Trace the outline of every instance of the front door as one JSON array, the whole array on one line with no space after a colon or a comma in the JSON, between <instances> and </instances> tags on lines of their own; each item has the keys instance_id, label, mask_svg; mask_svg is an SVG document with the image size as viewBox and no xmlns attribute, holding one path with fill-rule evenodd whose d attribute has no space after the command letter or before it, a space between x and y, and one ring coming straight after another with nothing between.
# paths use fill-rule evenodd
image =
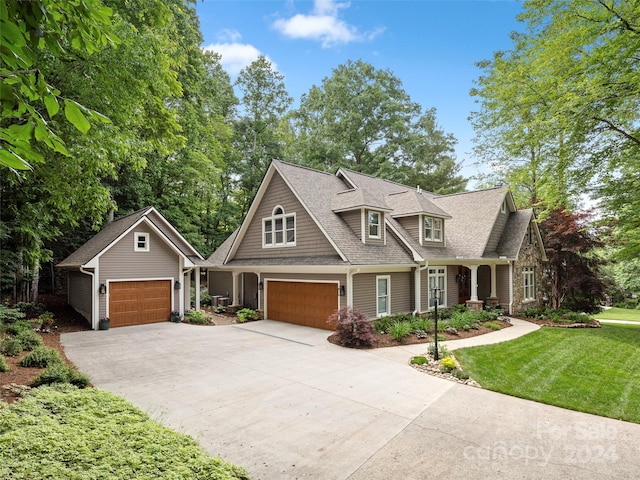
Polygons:
<instances>
[{"instance_id":1,"label":"front door","mask_svg":"<svg viewBox=\"0 0 640 480\"><path fill-rule=\"evenodd\" d=\"M456 276L456 280L458 287L458 304L465 304L465 302L471 298L470 294L471 288L471 273L469 268L462 266L458 266L458 272Z\"/></svg>"}]
</instances>

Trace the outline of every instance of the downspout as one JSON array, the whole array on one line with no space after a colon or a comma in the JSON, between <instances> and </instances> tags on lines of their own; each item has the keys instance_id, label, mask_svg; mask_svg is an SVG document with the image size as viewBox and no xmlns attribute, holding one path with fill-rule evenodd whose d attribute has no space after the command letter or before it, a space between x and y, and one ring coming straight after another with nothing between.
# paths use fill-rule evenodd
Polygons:
<instances>
[{"instance_id":1,"label":"downspout","mask_svg":"<svg viewBox=\"0 0 640 480\"><path fill-rule=\"evenodd\" d=\"M353 275L357 274L362 270L358 267L355 271L351 270L349 270L347 277L347 286L346 284L347 292L347 306L349 306L353 307Z\"/></svg>"},{"instance_id":2,"label":"downspout","mask_svg":"<svg viewBox=\"0 0 640 480\"><path fill-rule=\"evenodd\" d=\"M416 279L416 292L415 297L416 309L417 313L421 313L422 309L421 300L422 285L421 284L421 273L427 269L429 265L428 259L423 267L419 267L416 271L417 278ZM427 285L428 283L428 277L427 279ZM427 310L429 308L427 304ZM429 297L427 295L427 300ZM428 305L428 299L427 302Z\"/></svg>"},{"instance_id":3,"label":"downspout","mask_svg":"<svg viewBox=\"0 0 640 480\"><path fill-rule=\"evenodd\" d=\"M92 284L91 293L92 307L91 318L92 316L91 323L92 329L96 331L96 320L99 315L99 297L96 297L95 293L97 289L96 290L95 283L95 273L85 270L83 266L80 266L80 272L91 276L91 286Z\"/></svg>"},{"instance_id":4,"label":"downspout","mask_svg":"<svg viewBox=\"0 0 640 480\"><path fill-rule=\"evenodd\" d=\"M185 276L193 271L194 267L191 267L186 270L182 269L181 287L182 291L180 295L180 314L183 315L185 314L185 300L186 300L185 296L187 292L185 288ZM190 299L190 292L188 292L189 297L186 297ZM190 310L190 304L189 307Z\"/></svg>"}]
</instances>

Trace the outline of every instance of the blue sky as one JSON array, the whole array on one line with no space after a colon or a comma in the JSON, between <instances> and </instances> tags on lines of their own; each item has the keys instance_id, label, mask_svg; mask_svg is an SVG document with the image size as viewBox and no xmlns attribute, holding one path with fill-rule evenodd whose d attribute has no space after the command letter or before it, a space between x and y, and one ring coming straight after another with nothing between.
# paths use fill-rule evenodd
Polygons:
<instances>
[{"instance_id":1,"label":"blue sky","mask_svg":"<svg viewBox=\"0 0 640 480\"><path fill-rule=\"evenodd\" d=\"M332 69L348 61L361 59L380 69L388 69L402 81L405 91L425 109L435 107L440 126L459 140L456 150L457 160L463 163L462 175L469 176L485 170L477 167L471 151L474 133L467 119L476 104L468 94L480 72L474 65L477 61L491 58L494 51L510 49L509 32L523 29L515 17L521 10L521 3L513 1L463 0L359 0L343 1L327 0L303 1L281 0L203 0L196 3L204 40L203 47L221 53L223 65L235 81L238 72L261 54L266 56L284 77L286 88L297 104L301 95L333 73Z\"/></svg>"}]
</instances>

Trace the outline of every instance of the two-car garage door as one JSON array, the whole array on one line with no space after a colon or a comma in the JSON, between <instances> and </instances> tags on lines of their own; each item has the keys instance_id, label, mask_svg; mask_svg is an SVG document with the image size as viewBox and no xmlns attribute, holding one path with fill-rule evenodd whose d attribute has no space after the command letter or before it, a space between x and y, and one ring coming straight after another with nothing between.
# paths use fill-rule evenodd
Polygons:
<instances>
[{"instance_id":1,"label":"two-car garage door","mask_svg":"<svg viewBox=\"0 0 640 480\"><path fill-rule=\"evenodd\" d=\"M266 314L268 319L281 321L318 328L332 330L335 326L327 324L327 319L338 307L338 283L318 283L268 280L266 291Z\"/></svg>"},{"instance_id":2,"label":"two-car garage door","mask_svg":"<svg viewBox=\"0 0 640 480\"><path fill-rule=\"evenodd\" d=\"M154 323L170 320L171 311L171 280L154 280L152 281L133 281L111 282L109 286L109 308L110 326L115 327Z\"/></svg>"}]
</instances>

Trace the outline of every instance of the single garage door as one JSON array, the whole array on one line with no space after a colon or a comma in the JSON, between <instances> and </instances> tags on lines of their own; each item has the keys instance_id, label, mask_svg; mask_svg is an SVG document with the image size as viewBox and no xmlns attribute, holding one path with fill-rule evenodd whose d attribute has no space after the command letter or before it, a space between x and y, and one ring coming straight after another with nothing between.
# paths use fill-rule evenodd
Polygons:
<instances>
[{"instance_id":1,"label":"single garage door","mask_svg":"<svg viewBox=\"0 0 640 480\"><path fill-rule=\"evenodd\" d=\"M109 307L110 327L117 327L152 323L170 320L171 308L171 282L167 280L159 280L157 281L142 281L110 282L109 287Z\"/></svg>"},{"instance_id":2,"label":"single garage door","mask_svg":"<svg viewBox=\"0 0 640 480\"><path fill-rule=\"evenodd\" d=\"M275 281L267 281L266 300L266 312L268 319L281 321L318 328L332 330L334 326L327 324L327 319L338 307L338 283L322 283Z\"/></svg>"}]
</instances>

